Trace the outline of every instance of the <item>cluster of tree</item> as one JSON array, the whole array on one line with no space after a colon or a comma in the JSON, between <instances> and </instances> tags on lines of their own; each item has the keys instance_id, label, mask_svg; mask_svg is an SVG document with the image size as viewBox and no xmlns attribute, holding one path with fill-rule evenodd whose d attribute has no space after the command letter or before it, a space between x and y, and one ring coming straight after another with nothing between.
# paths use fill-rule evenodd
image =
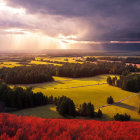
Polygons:
<instances>
[{"instance_id":1,"label":"cluster of tree","mask_svg":"<svg viewBox=\"0 0 140 140\"><path fill-rule=\"evenodd\" d=\"M43 95L41 92L33 93L33 92L31 88L23 89L22 87L18 87L10 88L7 84L3 83L0 83L0 102L3 102L5 105L7 107L19 109L27 108L32 107L43 105L47 104L51 102L51 98L48 97Z\"/></svg>"},{"instance_id":2,"label":"cluster of tree","mask_svg":"<svg viewBox=\"0 0 140 140\"><path fill-rule=\"evenodd\" d=\"M86 117L84 116L92 118L95 117L101 118L103 115L101 110L99 108L98 112L95 112L94 107L94 106L90 101L89 103L85 103L81 104L79 110L78 108L78 113L81 117L82 116Z\"/></svg>"},{"instance_id":3,"label":"cluster of tree","mask_svg":"<svg viewBox=\"0 0 140 140\"><path fill-rule=\"evenodd\" d=\"M96 117L101 118L102 116L103 115L101 110L99 108L98 112L95 112L94 109L94 105L91 103L82 103L84 104L80 105L80 109L79 107L77 111L74 103L70 98L69 98L65 96L63 96L61 97L55 98L54 101L55 102L57 107L56 107L58 112L62 115L65 116L78 116L89 117L91 118Z\"/></svg>"},{"instance_id":4,"label":"cluster of tree","mask_svg":"<svg viewBox=\"0 0 140 140\"><path fill-rule=\"evenodd\" d=\"M63 97L58 98L56 103L57 107L56 108L59 113L64 116L75 116L76 115L76 111L74 102L69 98L65 96L61 96Z\"/></svg>"},{"instance_id":5,"label":"cluster of tree","mask_svg":"<svg viewBox=\"0 0 140 140\"><path fill-rule=\"evenodd\" d=\"M102 60L113 61L122 61L124 63L129 63L140 64L140 58L138 57L126 57L128 58L120 57L99 57L98 59Z\"/></svg>"},{"instance_id":6,"label":"cluster of tree","mask_svg":"<svg viewBox=\"0 0 140 140\"><path fill-rule=\"evenodd\" d=\"M140 58L136 57L127 57L123 62L125 63L129 63L140 64Z\"/></svg>"},{"instance_id":7,"label":"cluster of tree","mask_svg":"<svg viewBox=\"0 0 140 140\"><path fill-rule=\"evenodd\" d=\"M139 92L140 90L140 75L138 74L133 74L129 75L126 75L128 76L123 75L122 74L118 80L117 77L115 77L111 78L110 75L107 79L107 82L108 84L122 88L124 90L126 90L134 92Z\"/></svg>"},{"instance_id":8,"label":"cluster of tree","mask_svg":"<svg viewBox=\"0 0 140 140\"><path fill-rule=\"evenodd\" d=\"M44 82L53 81L52 75L55 75L55 71L56 71L54 66L52 65L34 65L30 66L25 66L10 68L2 68L0 71L0 79L1 79L5 80L3 81L9 84L26 84L39 83Z\"/></svg>"},{"instance_id":9,"label":"cluster of tree","mask_svg":"<svg viewBox=\"0 0 140 140\"><path fill-rule=\"evenodd\" d=\"M43 60L41 61L46 62L58 64L63 64L68 63L68 59L64 59L64 61L57 61L47 60ZM67 62L64 62L65 61Z\"/></svg>"},{"instance_id":10,"label":"cluster of tree","mask_svg":"<svg viewBox=\"0 0 140 140\"><path fill-rule=\"evenodd\" d=\"M77 77L87 77L94 76L102 74L110 74L108 73L115 74L119 74L133 72L138 71L138 69L135 64L135 66L130 65L126 65L123 63L117 63L101 62L96 64L87 62L82 64L76 63L66 63L63 65L57 68L57 76L70 77L76 78Z\"/></svg>"},{"instance_id":11,"label":"cluster of tree","mask_svg":"<svg viewBox=\"0 0 140 140\"><path fill-rule=\"evenodd\" d=\"M2 68L0 71L0 79L1 79L5 80L3 81L9 84L28 84L39 83L44 82L53 81L52 75L55 76L71 77L75 78L82 77L87 77L94 76L102 74L110 74L108 73L115 74L119 74L139 71L135 64L135 66L130 65L126 65L122 63L115 63L103 62L95 64L88 62L82 63L84 64L76 63L68 63L63 62L65 63L61 66L47 65L39 65L25 66L10 68Z\"/></svg>"},{"instance_id":12,"label":"cluster of tree","mask_svg":"<svg viewBox=\"0 0 140 140\"><path fill-rule=\"evenodd\" d=\"M114 102L114 98L113 100L112 96L111 96L107 98L107 103L109 104L113 104Z\"/></svg>"},{"instance_id":13,"label":"cluster of tree","mask_svg":"<svg viewBox=\"0 0 140 140\"><path fill-rule=\"evenodd\" d=\"M107 56L109 57L99 57L97 58L101 60L114 61L123 61L124 59L125 58L117 57L111 57Z\"/></svg>"},{"instance_id":14,"label":"cluster of tree","mask_svg":"<svg viewBox=\"0 0 140 140\"><path fill-rule=\"evenodd\" d=\"M114 115L114 119L118 121L129 121L131 117L131 116L126 114L125 112L125 114L121 114L117 113L118 114Z\"/></svg>"},{"instance_id":15,"label":"cluster of tree","mask_svg":"<svg viewBox=\"0 0 140 140\"><path fill-rule=\"evenodd\" d=\"M81 105L80 106L79 112L80 116L86 116L91 117L91 118L95 116L94 105L93 104L89 102L90 103L84 103Z\"/></svg>"},{"instance_id":16,"label":"cluster of tree","mask_svg":"<svg viewBox=\"0 0 140 140\"><path fill-rule=\"evenodd\" d=\"M88 57L87 56L86 61L95 62L98 60L94 57Z\"/></svg>"}]
</instances>

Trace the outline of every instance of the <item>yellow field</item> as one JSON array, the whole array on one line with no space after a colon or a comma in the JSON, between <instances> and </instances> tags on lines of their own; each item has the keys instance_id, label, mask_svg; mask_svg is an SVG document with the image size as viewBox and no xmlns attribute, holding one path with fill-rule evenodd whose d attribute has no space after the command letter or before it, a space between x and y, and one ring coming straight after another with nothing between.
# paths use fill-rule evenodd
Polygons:
<instances>
[{"instance_id":1,"label":"yellow field","mask_svg":"<svg viewBox=\"0 0 140 140\"><path fill-rule=\"evenodd\" d=\"M55 81L55 82L46 83L29 85L27 86L32 86L34 92L42 92L46 95L48 96L52 95L58 97L56 96L60 96L64 95L71 98L77 106L84 102L91 102L93 103L97 112L97 108L107 104L106 99L107 101L107 97L112 96L115 102L119 101L132 95L134 95L134 93L122 90L122 89L106 84L106 79L108 75L99 75L101 76L97 76L88 78L78 78L72 79L73 78L54 77ZM130 115L131 115L132 120L136 120L139 121L140 116L137 112L137 110L140 105L140 100L139 95L135 95L137 96L131 97L131 98L121 102L122 103L117 103L117 104L102 108L101 109L104 115L103 121L104 120L112 120L114 115L117 113L126 113ZM34 115L39 117L48 118L59 118L63 117L59 115L56 111L56 110L55 106L51 105L47 105L45 106L35 108L27 109L26 109L14 112L12 113L19 115ZM112 76L114 75L109 75Z\"/></svg>"},{"instance_id":2,"label":"yellow field","mask_svg":"<svg viewBox=\"0 0 140 140\"><path fill-rule=\"evenodd\" d=\"M50 64L57 65L61 66L63 64L52 63L40 61L32 61L28 64L37 64L35 65L42 64Z\"/></svg>"},{"instance_id":3,"label":"yellow field","mask_svg":"<svg viewBox=\"0 0 140 140\"><path fill-rule=\"evenodd\" d=\"M40 61L41 60L45 60L43 61L47 60L54 61L63 62L76 63L81 63L83 62L78 62L75 60L80 59L82 58L80 57L36 57L35 60Z\"/></svg>"},{"instance_id":4,"label":"yellow field","mask_svg":"<svg viewBox=\"0 0 140 140\"><path fill-rule=\"evenodd\" d=\"M116 87L110 86L107 84L106 83L106 77L109 75L100 75L102 76L98 76L90 78L75 78L77 79L66 78L60 79L57 77L53 78L56 80L57 78L57 82L54 82L41 84L29 85L33 87L33 91L36 92L41 92L48 96L52 95L56 97L65 95L66 96L72 99L77 106L78 106L84 102L92 102L96 108L97 107L107 104L106 99L107 101L107 97L112 96L116 102L117 101L118 101L129 96L133 95L133 93L126 91L121 90L121 89Z\"/></svg>"},{"instance_id":5,"label":"yellow field","mask_svg":"<svg viewBox=\"0 0 140 140\"><path fill-rule=\"evenodd\" d=\"M106 107L101 109L102 111L105 115L105 119L110 120L111 120L116 113L124 113L122 114L126 113L130 115L131 115L132 120L139 121L140 121L140 114L138 113L138 109L140 106L140 96L139 94L131 98L121 102L122 103L118 103L114 105Z\"/></svg>"},{"instance_id":6,"label":"yellow field","mask_svg":"<svg viewBox=\"0 0 140 140\"><path fill-rule=\"evenodd\" d=\"M8 67L11 68L17 66L23 66L17 62L13 62L7 61L9 62L0 62L0 68L4 67Z\"/></svg>"}]
</instances>

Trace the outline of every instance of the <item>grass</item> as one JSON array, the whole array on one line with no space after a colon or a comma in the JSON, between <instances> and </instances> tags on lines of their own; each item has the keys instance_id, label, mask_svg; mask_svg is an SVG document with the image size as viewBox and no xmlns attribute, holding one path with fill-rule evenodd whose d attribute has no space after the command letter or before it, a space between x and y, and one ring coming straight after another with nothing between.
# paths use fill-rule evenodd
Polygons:
<instances>
[{"instance_id":1,"label":"grass","mask_svg":"<svg viewBox=\"0 0 140 140\"><path fill-rule=\"evenodd\" d=\"M100 75L102 76L98 76L90 78L75 78L77 79L63 78L62 80L57 77L54 77L55 81L57 78L57 82L46 83L42 84L36 84L35 86L31 85L29 86L33 86L33 91L36 92L41 92L48 96L52 95L56 97L65 95L66 96L72 99L77 106L78 106L84 102L92 102L96 108L97 107L98 107L106 104L107 97L112 96L116 102L131 95L133 95L133 93L127 91L121 90L122 89L116 87L110 86L107 84L103 84L101 83L106 83L106 77L109 75Z\"/></svg>"},{"instance_id":2,"label":"grass","mask_svg":"<svg viewBox=\"0 0 140 140\"><path fill-rule=\"evenodd\" d=\"M129 96L134 95L134 93L126 91L123 90L117 87L111 86L107 84L103 84L101 83L106 83L106 79L108 75L99 75L101 76L97 76L88 78L74 78L76 79L60 77L54 77L55 81L55 82L46 83L29 85L27 86L32 86L34 92L43 92L44 94L48 96L52 95L58 97L56 96L60 96L64 95L71 98L77 106L84 102L92 102L96 108L100 106L105 105L107 104L106 99L107 101L107 97L112 96L115 102L123 99ZM104 116L103 120L112 120L114 115L117 113L126 113L130 115L131 115L132 120L135 120L140 121L140 116L137 112L138 108L140 105L140 99L139 95L137 95L120 103L103 108L101 108L102 112L103 112ZM55 106L51 105L45 105L47 106L35 107L37 108L26 109L19 111L13 112L13 114L31 116L35 116L45 118L63 118L56 111ZM114 75L109 75L112 76Z\"/></svg>"},{"instance_id":3,"label":"grass","mask_svg":"<svg viewBox=\"0 0 140 140\"><path fill-rule=\"evenodd\" d=\"M101 109L102 111L105 115L105 120L111 120L116 113L122 113L122 114L126 113L130 115L131 116L131 120L136 121L140 121L140 114L138 113L138 109L140 106L140 96L139 94L131 98L121 102L122 103L118 103L114 105L106 107Z\"/></svg>"},{"instance_id":4,"label":"grass","mask_svg":"<svg viewBox=\"0 0 140 140\"><path fill-rule=\"evenodd\" d=\"M25 109L17 111L12 112L12 114L15 114L19 116L19 115L30 116L34 116L44 118L64 118L62 116L57 113L56 108L54 105L44 105L46 106L42 106L33 108Z\"/></svg>"}]
</instances>

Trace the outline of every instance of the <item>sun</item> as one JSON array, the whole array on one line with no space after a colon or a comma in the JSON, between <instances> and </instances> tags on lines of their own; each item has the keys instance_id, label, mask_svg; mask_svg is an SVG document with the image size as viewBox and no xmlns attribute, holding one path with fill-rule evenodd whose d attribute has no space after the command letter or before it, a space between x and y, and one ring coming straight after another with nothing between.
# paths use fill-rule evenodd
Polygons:
<instances>
[{"instance_id":1,"label":"sun","mask_svg":"<svg viewBox=\"0 0 140 140\"><path fill-rule=\"evenodd\" d=\"M67 44L62 42L60 42L60 49L68 49L67 46Z\"/></svg>"}]
</instances>

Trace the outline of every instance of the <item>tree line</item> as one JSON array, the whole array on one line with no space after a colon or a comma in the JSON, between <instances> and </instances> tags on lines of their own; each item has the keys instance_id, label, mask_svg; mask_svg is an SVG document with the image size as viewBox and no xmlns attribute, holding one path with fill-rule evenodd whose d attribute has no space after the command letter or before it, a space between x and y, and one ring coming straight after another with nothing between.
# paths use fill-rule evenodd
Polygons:
<instances>
[{"instance_id":1,"label":"tree line","mask_svg":"<svg viewBox=\"0 0 140 140\"><path fill-rule=\"evenodd\" d=\"M116 77L112 77L111 79L110 75L107 79L107 83L110 85L111 85L122 88L124 90L130 91L133 92L139 92L140 90L140 75L136 74L130 74L132 75L128 75L124 76L126 75L121 75L119 79Z\"/></svg>"},{"instance_id":2,"label":"tree line","mask_svg":"<svg viewBox=\"0 0 140 140\"><path fill-rule=\"evenodd\" d=\"M42 95L44 94L40 92L34 93L33 92L31 88L24 89L21 87L17 87L15 86L14 88L10 88L7 84L3 83L0 83L0 102L3 102L7 108L8 107L18 109L28 108L38 106L47 104L52 103L52 98L51 96L49 97Z\"/></svg>"},{"instance_id":3,"label":"tree line","mask_svg":"<svg viewBox=\"0 0 140 140\"><path fill-rule=\"evenodd\" d=\"M127 73L134 72L139 71L139 70L136 65L132 66L133 65L127 65L123 63L114 63L104 62L100 62L96 64L87 62L86 62L82 64L76 63L66 63L63 65L59 67L57 67L56 71L56 75L58 76L67 77L78 78L83 77L87 77L94 76L102 74L120 74L124 73L129 74Z\"/></svg>"},{"instance_id":4,"label":"tree line","mask_svg":"<svg viewBox=\"0 0 140 140\"><path fill-rule=\"evenodd\" d=\"M23 66L11 68L2 68L0 71L0 79L1 79L8 84L28 84L39 83L44 82L53 81L53 79L52 75L55 75L55 67L52 65L33 65L31 66Z\"/></svg>"},{"instance_id":5,"label":"tree line","mask_svg":"<svg viewBox=\"0 0 140 140\"><path fill-rule=\"evenodd\" d=\"M100 62L96 64L88 62L82 63L84 64L74 63L67 63L69 62L65 63L61 66L55 66L50 64L45 65L41 65L23 66L11 68L4 68L0 69L0 79L9 84L28 84L39 83L44 82L53 81L53 77L51 76L69 77L76 78L85 77L89 77L98 75L103 74L127 74L131 72L136 72L140 70L135 66L137 65L131 66L133 65L126 65L123 63L114 63L104 62Z\"/></svg>"},{"instance_id":6,"label":"tree line","mask_svg":"<svg viewBox=\"0 0 140 140\"><path fill-rule=\"evenodd\" d=\"M95 62L98 60L94 57L88 57L87 56L86 61Z\"/></svg>"},{"instance_id":7,"label":"tree line","mask_svg":"<svg viewBox=\"0 0 140 140\"><path fill-rule=\"evenodd\" d=\"M128 58L120 57L99 57L98 59L102 60L113 61L122 61L124 63L129 63L140 64L140 58L136 57L126 57Z\"/></svg>"}]
</instances>

